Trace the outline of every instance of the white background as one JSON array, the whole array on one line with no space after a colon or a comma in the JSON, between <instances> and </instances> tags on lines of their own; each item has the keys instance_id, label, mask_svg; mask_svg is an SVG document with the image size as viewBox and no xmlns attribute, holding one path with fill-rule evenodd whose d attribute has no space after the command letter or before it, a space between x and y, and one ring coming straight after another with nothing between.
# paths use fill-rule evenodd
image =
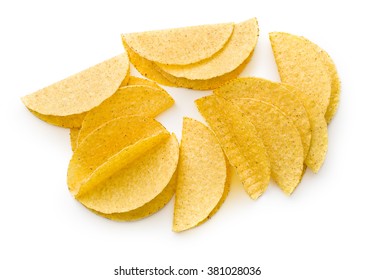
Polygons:
<instances>
[{"instance_id":1,"label":"white background","mask_svg":"<svg viewBox=\"0 0 374 280\"><path fill-rule=\"evenodd\" d=\"M1 1L0 8L0 99L1 127L0 228L0 279L116 279L112 271L119 266L150 268L155 267L196 268L206 271L208 266L260 266L263 274L252 279L374 279L373 263L374 241L373 219L374 211L373 145L374 115L372 27L374 23L369 1L233 1L87 1L35 1ZM279 81L267 34L271 31L284 31L305 36L325 49L335 61L342 81L342 91L339 111L329 127L329 149L324 166L316 176L308 170L301 184L291 197L286 197L273 183L258 201L251 201L234 176L231 192L220 210L210 221L195 229L179 234L171 232L173 201L157 214L138 222L120 223L107 220L89 212L71 197L66 184L66 172L71 154L68 130L48 125L35 117L21 104L20 97L50 84L122 52L120 33L231 21L239 22L252 17L259 18L260 38L252 60L241 76L254 75ZM210 93L165 87L176 100L175 106L158 118L166 127L180 136L183 115L201 119L192 100ZM207 279L207 274L196 277L180 277L186 279ZM132 74L138 75L132 67Z\"/></svg>"}]
</instances>

